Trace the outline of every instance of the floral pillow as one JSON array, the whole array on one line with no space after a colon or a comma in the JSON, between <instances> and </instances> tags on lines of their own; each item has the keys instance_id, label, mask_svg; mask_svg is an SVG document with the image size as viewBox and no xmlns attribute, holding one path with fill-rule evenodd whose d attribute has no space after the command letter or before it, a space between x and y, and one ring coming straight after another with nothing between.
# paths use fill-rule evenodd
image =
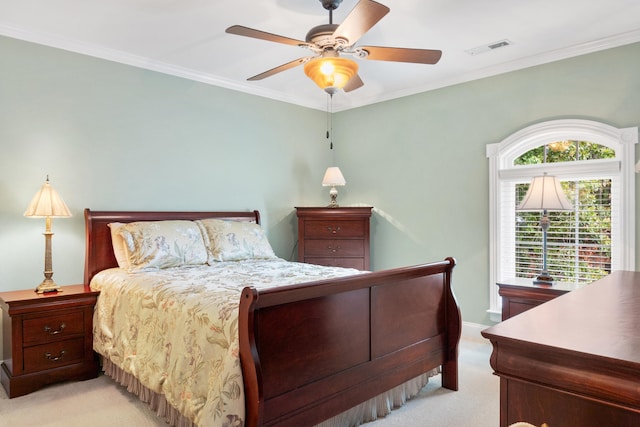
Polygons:
<instances>
[{"instance_id":1,"label":"floral pillow","mask_svg":"<svg viewBox=\"0 0 640 427\"><path fill-rule=\"evenodd\" d=\"M201 265L207 263L208 254L199 226L192 221L180 220L169 220L165 221L144 221L128 223L120 227L120 234L124 241L129 263L129 271L135 271L144 269L177 267L189 265Z\"/></svg>"},{"instance_id":2,"label":"floral pillow","mask_svg":"<svg viewBox=\"0 0 640 427\"><path fill-rule=\"evenodd\" d=\"M264 259L277 258L267 239L264 231L258 224L244 221L227 221L215 219L205 219L194 221L200 225L209 251L209 262L222 261L236 261L250 259Z\"/></svg>"}]
</instances>

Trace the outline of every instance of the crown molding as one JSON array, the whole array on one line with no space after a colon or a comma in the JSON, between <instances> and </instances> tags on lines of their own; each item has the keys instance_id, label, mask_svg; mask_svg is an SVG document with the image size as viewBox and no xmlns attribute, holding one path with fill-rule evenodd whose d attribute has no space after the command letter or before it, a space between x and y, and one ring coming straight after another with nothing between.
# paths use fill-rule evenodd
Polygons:
<instances>
[{"instance_id":1,"label":"crown molding","mask_svg":"<svg viewBox=\"0 0 640 427\"><path fill-rule=\"evenodd\" d=\"M407 90L391 92L373 99L365 99L349 108L354 108L399 98L472 81L549 63L630 44L640 42L640 29L632 31L594 41L580 44L535 55L526 57L462 74L451 78L439 80L434 82Z\"/></svg>"},{"instance_id":2,"label":"crown molding","mask_svg":"<svg viewBox=\"0 0 640 427\"><path fill-rule=\"evenodd\" d=\"M279 92L229 80L221 77L127 53L122 51L107 48L42 32L37 32L2 24L0 28L0 35L115 62L162 73L228 89L314 109L325 110L324 102L319 102L301 97L288 96ZM437 81L407 90L397 91L358 100L344 107L336 106L334 113L399 98L514 71L625 45L640 42L640 29L598 40L519 59L467 73L451 78Z\"/></svg>"}]
</instances>

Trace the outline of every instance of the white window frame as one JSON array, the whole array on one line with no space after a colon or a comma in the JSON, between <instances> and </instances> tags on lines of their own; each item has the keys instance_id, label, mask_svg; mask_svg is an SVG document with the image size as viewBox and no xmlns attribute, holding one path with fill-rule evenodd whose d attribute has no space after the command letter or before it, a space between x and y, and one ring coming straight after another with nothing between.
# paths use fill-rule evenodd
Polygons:
<instances>
[{"instance_id":1,"label":"white window frame","mask_svg":"<svg viewBox=\"0 0 640 427\"><path fill-rule=\"evenodd\" d=\"M540 175L544 172L550 172L560 179L567 179L593 171L608 171L619 174L621 199L620 212L621 235L626 236L620 248L620 270L635 270L635 205L634 148L638 141L638 127L618 128L595 121L572 119L563 119L544 122L527 127L511 135L499 143L486 145L486 154L489 160L490 240L489 244L490 266L489 288L490 302L489 313L492 321L501 321L501 303L496 283L507 278L499 277L501 257L499 244L501 240L499 217L501 204L501 181L523 178L523 182L527 182L531 176ZM563 140L574 140L587 141L603 145L615 150L616 157L612 159L513 167L514 160L525 152L542 145Z\"/></svg>"}]
</instances>

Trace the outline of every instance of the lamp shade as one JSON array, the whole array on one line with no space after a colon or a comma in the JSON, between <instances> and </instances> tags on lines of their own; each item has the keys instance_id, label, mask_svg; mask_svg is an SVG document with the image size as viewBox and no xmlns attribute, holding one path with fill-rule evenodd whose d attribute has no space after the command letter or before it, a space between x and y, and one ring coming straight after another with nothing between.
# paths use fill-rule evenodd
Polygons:
<instances>
[{"instance_id":1,"label":"lamp shade","mask_svg":"<svg viewBox=\"0 0 640 427\"><path fill-rule=\"evenodd\" d=\"M566 210L572 210L573 206L567 199L563 191L559 180L554 176L550 176L546 175L534 177L525 196L517 209L524 211L540 211L547 210L551 211Z\"/></svg>"},{"instance_id":2,"label":"lamp shade","mask_svg":"<svg viewBox=\"0 0 640 427\"><path fill-rule=\"evenodd\" d=\"M72 215L64 201L50 183L47 176L47 180L33 198L24 214L27 217L71 217Z\"/></svg>"},{"instance_id":3,"label":"lamp shade","mask_svg":"<svg viewBox=\"0 0 640 427\"><path fill-rule=\"evenodd\" d=\"M338 167L329 167L326 171L322 181L322 186L342 186L346 185L346 181L342 173Z\"/></svg>"},{"instance_id":4,"label":"lamp shade","mask_svg":"<svg viewBox=\"0 0 640 427\"><path fill-rule=\"evenodd\" d=\"M307 62L304 67L305 74L317 84L322 89L331 94L335 93L338 89L342 89L347 83L358 71L358 63L349 59L338 57L320 57Z\"/></svg>"}]
</instances>

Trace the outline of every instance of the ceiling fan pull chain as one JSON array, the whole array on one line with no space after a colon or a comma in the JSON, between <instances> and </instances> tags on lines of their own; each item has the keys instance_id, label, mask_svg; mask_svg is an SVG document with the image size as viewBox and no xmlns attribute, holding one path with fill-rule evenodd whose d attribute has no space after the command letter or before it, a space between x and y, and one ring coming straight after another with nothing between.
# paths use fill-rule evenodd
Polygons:
<instances>
[{"instance_id":1,"label":"ceiling fan pull chain","mask_svg":"<svg viewBox=\"0 0 640 427\"><path fill-rule=\"evenodd\" d=\"M330 150L333 150L333 144L332 135L333 131L332 124L332 100L333 94L329 93L328 95L327 102L327 134L326 132L327 139L330 139L330 145L329 143Z\"/></svg>"},{"instance_id":2,"label":"ceiling fan pull chain","mask_svg":"<svg viewBox=\"0 0 640 427\"><path fill-rule=\"evenodd\" d=\"M326 139L329 140L330 138L330 121L329 102L329 98L327 98L326 115Z\"/></svg>"}]
</instances>

